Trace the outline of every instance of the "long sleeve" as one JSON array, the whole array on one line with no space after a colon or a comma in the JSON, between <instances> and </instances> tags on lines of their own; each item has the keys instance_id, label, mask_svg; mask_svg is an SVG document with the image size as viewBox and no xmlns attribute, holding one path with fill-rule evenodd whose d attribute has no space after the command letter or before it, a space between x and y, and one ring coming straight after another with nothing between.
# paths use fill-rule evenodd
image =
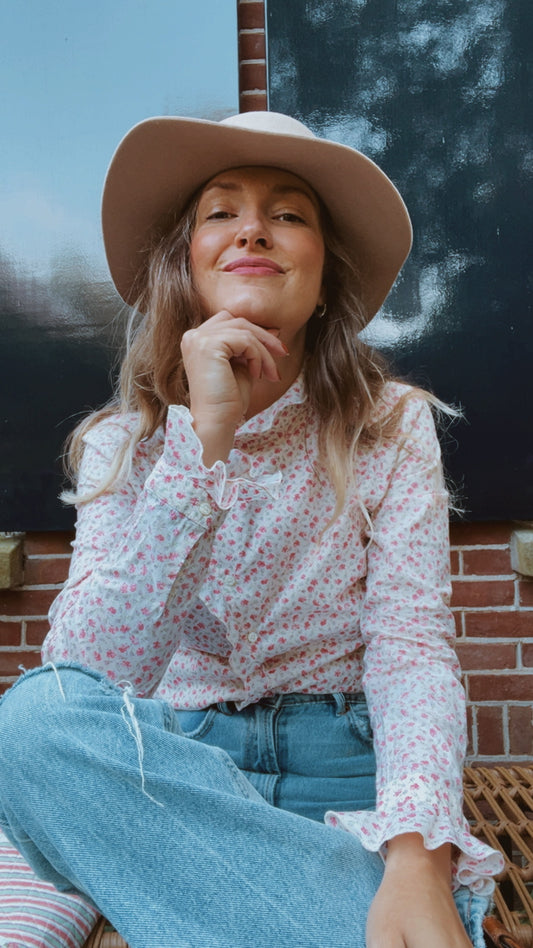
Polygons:
<instances>
[{"instance_id":1,"label":"long sleeve","mask_svg":"<svg viewBox=\"0 0 533 948\"><path fill-rule=\"evenodd\" d=\"M180 639L189 608L208 566L215 532L238 496L240 487L252 477L243 461L231 477L222 461L207 470L201 462L201 445L193 431L189 411L179 406L170 406L165 436L138 445L127 482L79 507L74 548L69 579L50 610L51 629L43 645L43 661L64 660L77 661L107 673L112 678L130 680L138 694L151 694L160 680ZM79 480L80 495L102 481L128 431L128 417L109 419L88 432ZM261 488L261 477L256 474L256 481Z\"/></svg>"},{"instance_id":2,"label":"long sleeve","mask_svg":"<svg viewBox=\"0 0 533 948\"><path fill-rule=\"evenodd\" d=\"M448 496L443 483L439 449L429 408L412 399L406 407L397 462L388 473L389 486L378 509L373 512L373 531L368 553L367 583L360 628L366 646L363 683L372 722L377 762L377 802L375 811L328 815L328 821L356 833L368 849L380 850L390 838L405 832L420 832L430 850L450 841L462 852L457 865L457 884L478 877L478 890L491 885L489 878L498 868L496 854L471 836L462 811L462 769L466 742L465 701L454 645L454 624L449 608Z\"/></svg>"}]
</instances>

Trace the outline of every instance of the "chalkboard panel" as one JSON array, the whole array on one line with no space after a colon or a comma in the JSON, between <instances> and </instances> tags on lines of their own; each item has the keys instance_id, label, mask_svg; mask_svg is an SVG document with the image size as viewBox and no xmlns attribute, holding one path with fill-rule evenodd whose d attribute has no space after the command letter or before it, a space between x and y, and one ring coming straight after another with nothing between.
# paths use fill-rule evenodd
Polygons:
<instances>
[{"instance_id":1,"label":"chalkboard panel","mask_svg":"<svg viewBox=\"0 0 533 948\"><path fill-rule=\"evenodd\" d=\"M443 441L447 467L458 488L469 519L533 519L533 426L531 422L531 367L533 363L533 337L531 280L533 143L531 49L533 41L533 9L530 0L293 0L267 0L269 108L302 118L316 133L359 148L382 166L402 192L412 216L415 235L413 252L396 286L368 331L368 339L386 352L399 372L433 389L441 397L463 407L465 417Z\"/></svg>"}]
</instances>

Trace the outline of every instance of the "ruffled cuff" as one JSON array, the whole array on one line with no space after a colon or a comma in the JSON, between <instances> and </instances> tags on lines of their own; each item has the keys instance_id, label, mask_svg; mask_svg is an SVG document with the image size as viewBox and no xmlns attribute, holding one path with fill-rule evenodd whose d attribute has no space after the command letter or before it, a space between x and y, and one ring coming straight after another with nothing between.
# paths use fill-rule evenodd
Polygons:
<instances>
[{"instance_id":1,"label":"ruffled cuff","mask_svg":"<svg viewBox=\"0 0 533 948\"><path fill-rule=\"evenodd\" d=\"M161 497L193 519L206 516L212 505L206 503L207 498L219 510L228 511L243 493L262 494L267 498L277 499L282 478L281 472L267 469L242 452L233 449L227 462L216 461L211 468L206 468L202 461L203 447L193 427L191 414L186 407L171 405L168 412L164 451L161 459L157 478L153 477L147 485Z\"/></svg>"},{"instance_id":2,"label":"ruffled cuff","mask_svg":"<svg viewBox=\"0 0 533 948\"><path fill-rule=\"evenodd\" d=\"M502 855L473 836L458 801L456 806L436 789L432 787L431 796L419 792L411 786L410 795L404 795L403 807L391 787L376 810L344 812L328 811L325 816L326 823L354 834L365 848L371 851L379 851L385 859L388 840L403 833L416 832L422 835L426 848L432 850L447 842L452 843L456 852L452 868L452 884L454 891L465 885L478 895L489 897L494 889L493 876L502 871L504 864Z\"/></svg>"}]
</instances>

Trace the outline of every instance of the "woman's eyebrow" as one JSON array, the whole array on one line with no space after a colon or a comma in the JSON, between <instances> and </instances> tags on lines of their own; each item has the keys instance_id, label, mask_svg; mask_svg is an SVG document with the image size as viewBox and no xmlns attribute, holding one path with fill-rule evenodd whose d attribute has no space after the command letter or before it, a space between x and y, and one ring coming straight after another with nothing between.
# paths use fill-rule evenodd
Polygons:
<instances>
[{"instance_id":1,"label":"woman's eyebrow","mask_svg":"<svg viewBox=\"0 0 533 948\"><path fill-rule=\"evenodd\" d=\"M202 190L202 196L212 190L220 189L224 190L233 191L242 190L242 185L236 182L226 181L221 181L209 182Z\"/></svg>"},{"instance_id":2,"label":"woman's eyebrow","mask_svg":"<svg viewBox=\"0 0 533 948\"><path fill-rule=\"evenodd\" d=\"M274 193L282 195L294 193L296 194L300 194L312 200L314 197L311 191L305 188L294 185L278 185L273 188Z\"/></svg>"},{"instance_id":3,"label":"woman's eyebrow","mask_svg":"<svg viewBox=\"0 0 533 948\"><path fill-rule=\"evenodd\" d=\"M292 194L305 197L313 206L316 212L320 215L320 203L314 191L310 188L300 187L297 185L280 185L273 188L274 193L282 197L289 196Z\"/></svg>"},{"instance_id":4,"label":"woman's eyebrow","mask_svg":"<svg viewBox=\"0 0 533 948\"><path fill-rule=\"evenodd\" d=\"M314 203L318 203L312 191L297 185L275 185L272 190L275 195L284 196L292 194L302 195ZM204 188L202 194L203 195L213 190L222 190L234 192L243 190L243 185L239 182L219 180L208 183Z\"/></svg>"}]
</instances>

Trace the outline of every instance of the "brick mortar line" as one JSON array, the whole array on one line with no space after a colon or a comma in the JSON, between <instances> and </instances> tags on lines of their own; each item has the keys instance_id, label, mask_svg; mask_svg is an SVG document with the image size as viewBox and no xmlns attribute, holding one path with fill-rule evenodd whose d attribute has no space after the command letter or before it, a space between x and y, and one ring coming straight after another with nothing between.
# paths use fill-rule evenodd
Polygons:
<instances>
[{"instance_id":1,"label":"brick mortar line","mask_svg":"<svg viewBox=\"0 0 533 948\"><path fill-rule=\"evenodd\" d=\"M455 574L451 575L452 582L477 582L514 581L517 579L517 574L513 573L507 574Z\"/></svg>"},{"instance_id":2,"label":"brick mortar line","mask_svg":"<svg viewBox=\"0 0 533 948\"><path fill-rule=\"evenodd\" d=\"M40 651L42 646L40 645L30 646L32 645L24 644L26 645L11 646L13 647L5 646L0 646L0 654L20 654L28 652L33 652Z\"/></svg>"},{"instance_id":3,"label":"brick mortar line","mask_svg":"<svg viewBox=\"0 0 533 948\"><path fill-rule=\"evenodd\" d=\"M519 605L520 606L512 605L476 606L451 606L452 612L479 613L485 614L488 613L493 612L505 614L512 613L524 613L533 612L533 606Z\"/></svg>"},{"instance_id":4,"label":"brick mortar line","mask_svg":"<svg viewBox=\"0 0 533 948\"><path fill-rule=\"evenodd\" d=\"M483 677L495 675L496 674L502 678L508 678L521 676L528 677L533 677L533 667L529 666L523 667L519 669L515 667L513 668L502 668L501 666L496 668L480 669L461 669L461 673L462 677L473 676L479 676ZM503 700L507 703L507 699Z\"/></svg>"},{"instance_id":5,"label":"brick mortar line","mask_svg":"<svg viewBox=\"0 0 533 948\"><path fill-rule=\"evenodd\" d=\"M502 763L514 763L518 764L524 762L531 762L531 755L509 754L501 753L503 754L469 754L466 759L469 761L476 761L480 763L487 761L502 761Z\"/></svg>"},{"instance_id":6,"label":"brick mortar line","mask_svg":"<svg viewBox=\"0 0 533 948\"><path fill-rule=\"evenodd\" d=\"M13 616L6 616L0 615L0 623L4 622L8 623L22 621L33 621L37 620L42 621L48 621L48 613L44 614L26 615L28 614Z\"/></svg>"},{"instance_id":7,"label":"brick mortar line","mask_svg":"<svg viewBox=\"0 0 533 948\"><path fill-rule=\"evenodd\" d=\"M461 544L455 544L450 546L451 551L474 551L487 550L491 551L502 550L508 550L510 547L510 543L509 542L502 544L476 544L472 545L468 544L465 545Z\"/></svg>"},{"instance_id":8,"label":"brick mortar line","mask_svg":"<svg viewBox=\"0 0 533 948\"><path fill-rule=\"evenodd\" d=\"M469 737L470 737L469 743L471 743L472 747L472 756L477 756L479 744L479 732L477 718L477 709L474 705L472 709L470 733Z\"/></svg>"},{"instance_id":9,"label":"brick mortar line","mask_svg":"<svg viewBox=\"0 0 533 948\"><path fill-rule=\"evenodd\" d=\"M479 636L471 637L465 636L465 641L472 644L478 644L482 646L486 646L492 644L498 645L511 644L517 645L522 643L529 644L533 644L533 637L527 637L513 636L501 637ZM464 644L463 638L456 637L456 641Z\"/></svg>"},{"instance_id":10,"label":"brick mortar line","mask_svg":"<svg viewBox=\"0 0 533 948\"><path fill-rule=\"evenodd\" d=\"M524 699L521 700L517 699L512 699L508 701L498 701L498 702L480 699L478 700L469 702L474 709L480 707L502 709L508 707L522 707L531 708L531 701Z\"/></svg>"},{"instance_id":11,"label":"brick mortar line","mask_svg":"<svg viewBox=\"0 0 533 948\"><path fill-rule=\"evenodd\" d=\"M240 60L240 65L250 64L257 65L263 65L266 63L266 59L267 58L263 57L259 59L244 59Z\"/></svg>"},{"instance_id":12,"label":"brick mortar line","mask_svg":"<svg viewBox=\"0 0 533 948\"><path fill-rule=\"evenodd\" d=\"M54 560L66 560L72 558L72 553L58 553L54 554L25 554L26 561L30 561L43 560L47 561Z\"/></svg>"},{"instance_id":13,"label":"brick mortar line","mask_svg":"<svg viewBox=\"0 0 533 948\"><path fill-rule=\"evenodd\" d=\"M8 591L19 592L23 593L33 591L45 591L56 590L60 591L63 587L64 581L52 584L35 584L18 586Z\"/></svg>"},{"instance_id":14,"label":"brick mortar line","mask_svg":"<svg viewBox=\"0 0 533 948\"><path fill-rule=\"evenodd\" d=\"M239 36L252 35L265 35L265 27L259 27L257 28L240 28L238 32Z\"/></svg>"},{"instance_id":15,"label":"brick mortar line","mask_svg":"<svg viewBox=\"0 0 533 948\"><path fill-rule=\"evenodd\" d=\"M501 719L502 725L502 733L504 753L507 757L510 752L511 738L509 724L508 706L506 704L502 710Z\"/></svg>"}]
</instances>

